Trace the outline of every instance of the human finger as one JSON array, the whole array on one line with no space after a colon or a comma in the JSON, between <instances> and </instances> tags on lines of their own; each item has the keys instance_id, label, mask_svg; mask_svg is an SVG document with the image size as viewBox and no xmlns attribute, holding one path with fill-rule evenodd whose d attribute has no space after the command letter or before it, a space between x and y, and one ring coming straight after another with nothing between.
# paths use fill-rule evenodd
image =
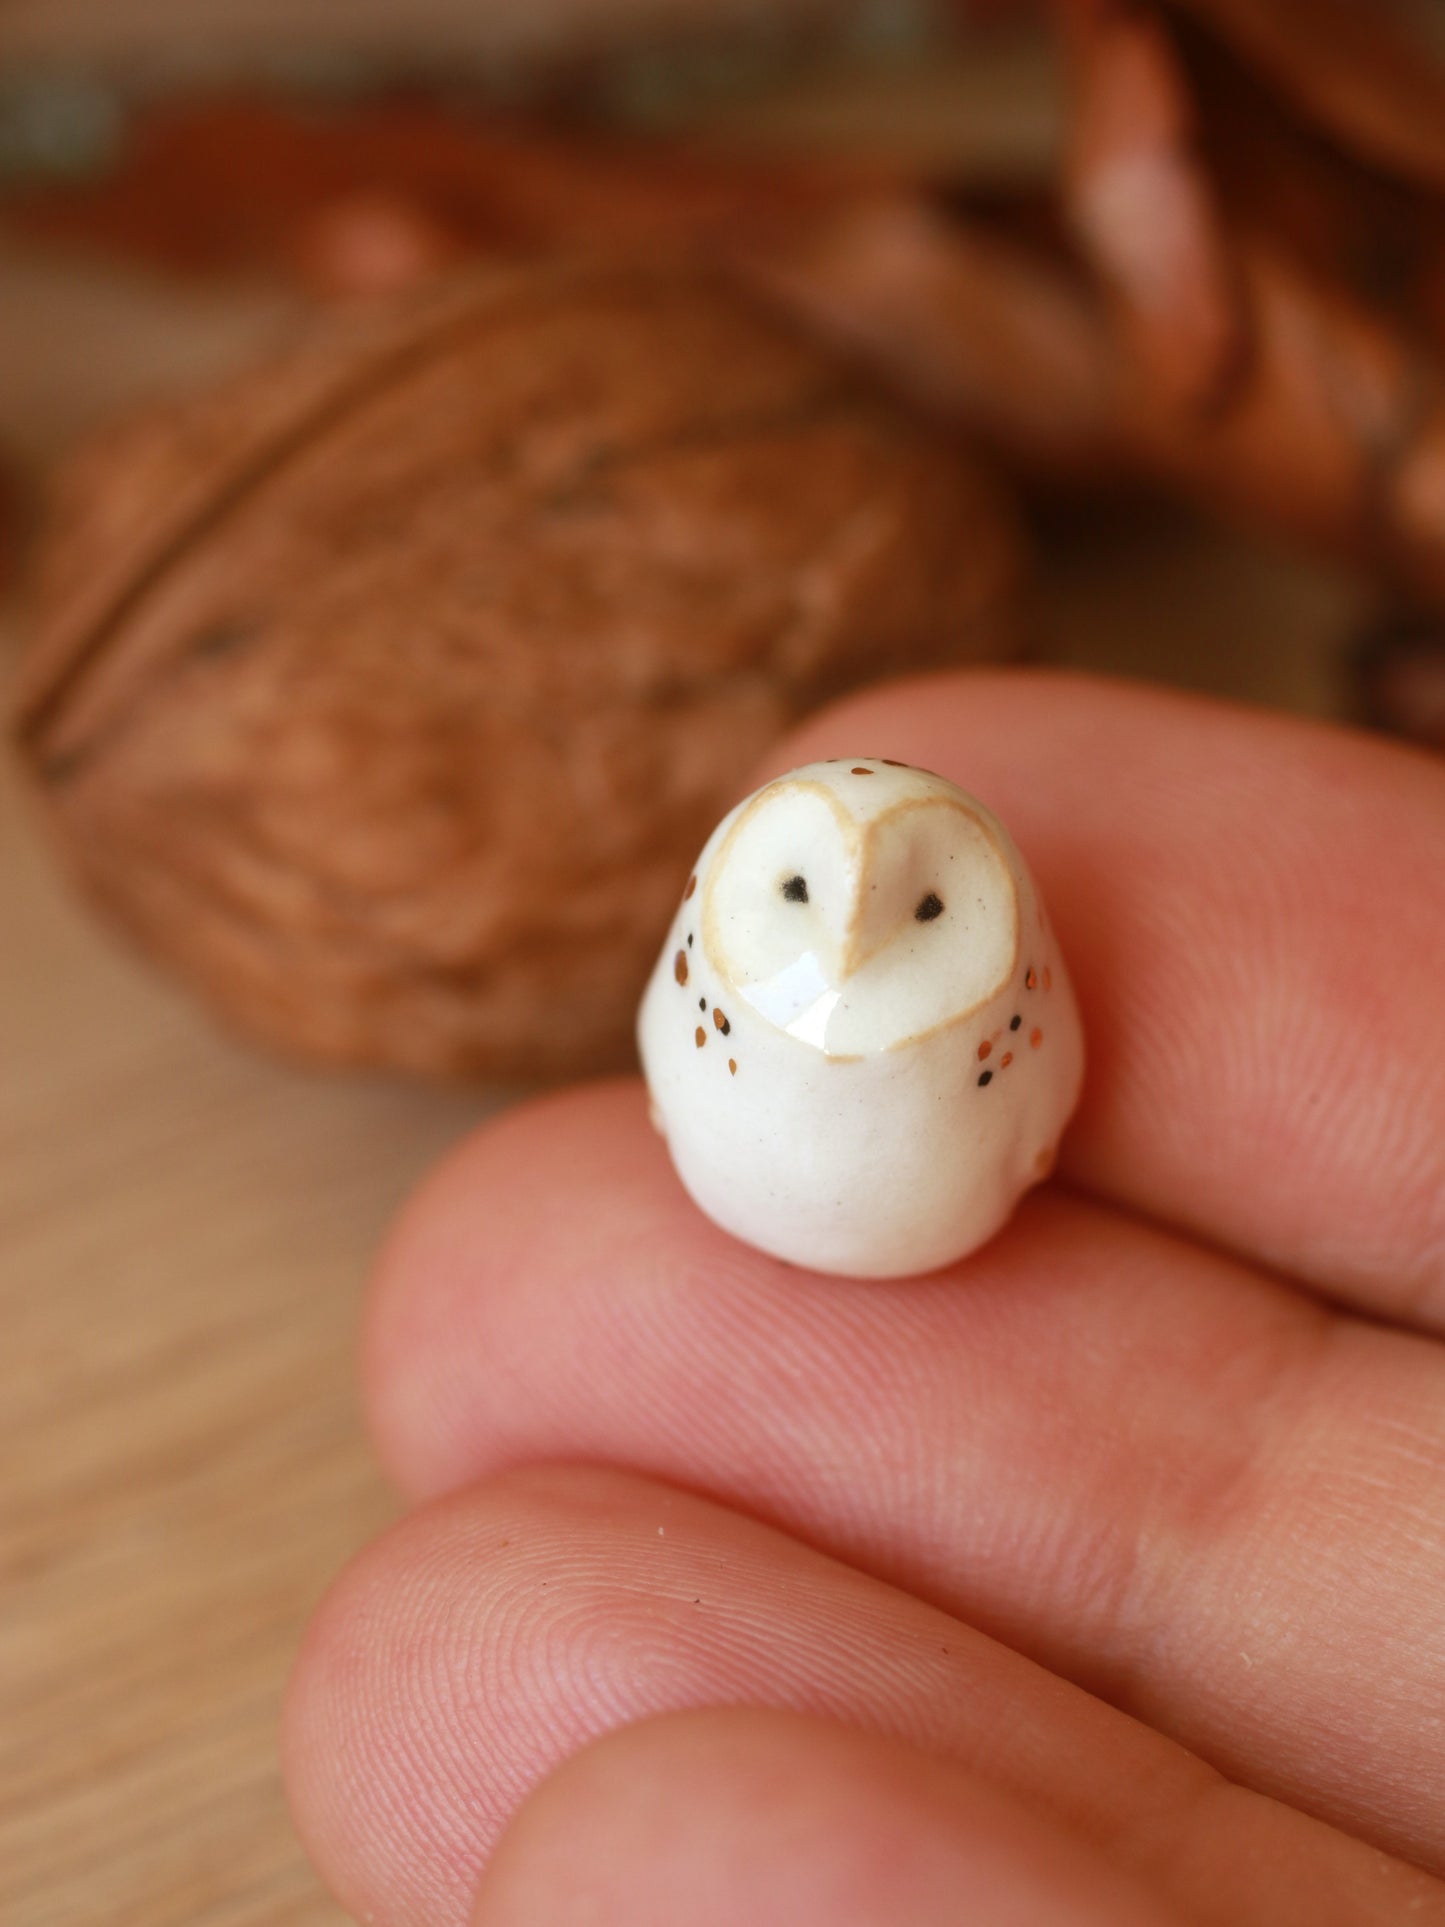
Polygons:
<instances>
[{"instance_id":1,"label":"human finger","mask_svg":"<svg viewBox=\"0 0 1445 1927\"><path fill-rule=\"evenodd\" d=\"M737 1927L795 1927L802 1921L837 1927L954 1927L973 1921L992 1927L1185 1927L1186 1917L1079 1837L949 1762L893 1740L828 1721L748 1707L675 1715L630 1726L586 1747L543 1782L508 1824L483 1879L471 1927L594 1927L598 1921L627 1922L629 1927Z\"/></svg>"},{"instance_id":2,"label":"human finger","mask_svg":"<svg viewBox=\"0 0 1445 1927\"><path fill-rule=\"evenodd\" d=\"M1341 1314L1234 1259L1052 1186L1032 1197L1000 1237L960 1265L926 1278L880 1284L821 1277L735 1243L695 1211L676 1184L635 1083L571 1092L507 1114L463 1147L414 1202L386 1251L368 1317L364 1372L372 1430L387 1465L412 1495L429 1495L518 1464L563 1460L621 1465L709 1493L945 1607L1172 1734L1236 1778L1435 1865L1445 1866L1445 1724L1435 1717L1445 1660L1445 1355L1434 1342Z\"/></svg>"},{"instance_id":3,"label":"human finger","mask_svg":"<svg viewBox=\"0 0 1445 1927\"><path fill-rule=\"evenodd\" d=\"M774 766L869 750L936 769L976 793L1009 824L1040 884L1083 1006L1090 1060L1081 1110L1064 1143L1062 1172L1101 1195L1179 1225L1391 1318L1445 1328L1445 1000L1438 985L1445 948L1445 768L1435 759L1345 731L1166 691L1074 676L973 671L898 683L862 694L820 714L777 748Z\"/></svg>"},{"instance_id":4,"label":"human finger","mask_svg":"<svg viewBox=\"0 0 1445 1927\"><path fill-rule=\"evenodd\" d=\"M1437 1883L1280 1805L1229 1786L1179 1747L935 1609L742 1517L685 1494L615 1474L556 1470L494 1481L413 1515L371 1548L338 1583L311 1627L287 1704L287 1787L304 1840L345 1906L383 1927L461 1927L501 1831L536 1784L592 1738L652 1715L713 1705L760 1704L832 1718L951 1759L1080 1839L1107 1843L1120 1869L1190 1900L1201 1927L1251 1924L1257 1868L1267 1860L1282 1869L1272 1927L1322 1927L1383 1919L1386 1897L1427 1922L1441 1901Z\"/></svg>"}]
</instances>

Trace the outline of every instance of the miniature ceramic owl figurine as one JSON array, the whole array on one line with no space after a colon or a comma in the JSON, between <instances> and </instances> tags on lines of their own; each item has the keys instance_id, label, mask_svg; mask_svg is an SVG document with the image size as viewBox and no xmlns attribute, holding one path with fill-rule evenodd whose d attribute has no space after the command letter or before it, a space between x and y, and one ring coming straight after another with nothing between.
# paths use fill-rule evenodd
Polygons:
<instances>
[{"instance_id":1,"label":"miniature ceramic owl figurine","mask_svg":"<svg viewBox=\"0 0 1445 1927\"><path fill-rule=\"evenodd\" d=\"M642 1002L637 1033L654 1114L682 1181L704 1213L741 1239L795 1263L847 1276L884 1277L922 1273L966 1255L998 1231L1026 1189L1046 1175L1082 1084L1084 1039L1069 979L1029 874L1006 830L982 804L940 776L885 759L867 757L809 764L755 791L720 823L701 854Z\"/></svg>"}]
</instances>

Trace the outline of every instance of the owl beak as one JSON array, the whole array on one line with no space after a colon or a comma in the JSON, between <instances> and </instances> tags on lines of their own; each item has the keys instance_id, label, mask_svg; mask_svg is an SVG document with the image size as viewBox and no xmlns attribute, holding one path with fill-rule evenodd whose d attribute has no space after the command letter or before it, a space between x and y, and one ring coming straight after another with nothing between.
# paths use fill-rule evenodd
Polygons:
<instances>
[{"instance_id":1,"label":"owl beak","mask_svg":"<svg viewBox=\"0 0 1445 1927\"><path fill-rule=\"evenodd\" d=\"M848 981L872 959L882 945L875 943L865 944L855 935L848 942L842 951L838 976L840 984Z\"/></svg>"},{"instance_id":2,"label":"owl beak","mask_svg":"<svg viewBox=\"0 0 1445 1927\"><path fill-rule=\"evenodd\" d=\"M876 888L870 865L865 862L861 868L853 892L838 958L838 982L846 982L870 961L892 935L886 915L878 908L884 894Z\"/></svg>"},{"instance_id":3,"label":"owl beak","mask_svg":"<svg viewBox=\"0 0 1445 1927\"><path fill-rule=\"evenodd\" d=\"M848 981L868 958L863 953L856 929L851 929L840 952L837 975L840 984Z\"/></svg>"}]
</instances>

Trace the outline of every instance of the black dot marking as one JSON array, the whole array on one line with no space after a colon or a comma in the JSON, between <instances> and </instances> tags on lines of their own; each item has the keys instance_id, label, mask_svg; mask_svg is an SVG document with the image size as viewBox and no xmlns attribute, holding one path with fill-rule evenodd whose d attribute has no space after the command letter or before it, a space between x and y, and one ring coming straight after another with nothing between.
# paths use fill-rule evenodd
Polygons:
<instances>
[{"instance_id":1,"label":"black dot marking","mask_svg":"<svg viewBox=\"0 0 1445 1927\"><path fill-rule=\"evenodd\" d=\"M688 948L693 947L693 933L689 932L686 939Z\"/></svg>"},{"instance_id":2,"label":"black dot marking","mask_svg":"<svg viewBox=\"0 0 1445 1927\"><path fill-rule=\"evenodd\" d=\"M943 913L944 905L935 892L929 892L921 899L914 913L917 920L923 922L934 920Z\"/></svg>"},{"instance_id":3,"label":"black dot marking","mask_svg":"<svg viewBox=\"0 0 1445 1927\"><path fill-rule=\"evenodd\" d=\"M977 1081L980 1087L987 1086L992 1080L994 1074L992 1070L985 1070L979 1076Z\"/></svg>"},{"instance_id":4,"label":"black dot marking","mask_svg":"<svg viewBox=\"0 0 1445 1927\"><path fill-rule=\"evenodd\" d=\"M801 875L794 875L782 884L782 894L785 899L791 902L807 903L809 899L806 881Z\"/></svg>"},{"instance_id":5,"label":"black dot marking","mask_svg":"<svg viewBox=\"0 0 1445 1927\"><path fill-rule=\"evenodd\" d=\"M1021 1025L1021 1015L1016 1014L1012 1017L1009 1027L1011 1031L1017 1031Z\"/></svg>"},{"instance_id":6,"label":"black dot marking","mask_svg":"<svg viewBox=\"0 0 1445 1927\"><path fill-rule=\"evenodd\" d=\"M704 996L699 998L699 1009L702 1011L706 1011L707 1007L707 1002Z\"/></svg>"}]
</instances>

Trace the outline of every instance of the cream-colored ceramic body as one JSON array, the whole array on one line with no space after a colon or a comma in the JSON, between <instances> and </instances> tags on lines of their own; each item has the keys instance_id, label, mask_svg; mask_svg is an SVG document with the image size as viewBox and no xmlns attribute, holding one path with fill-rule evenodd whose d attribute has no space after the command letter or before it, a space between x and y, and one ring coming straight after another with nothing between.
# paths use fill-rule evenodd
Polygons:
<instances>
[{"instance_id":1,"label":"cream-colored ceramic body","mask_svg":"<svg viewBox=\"0 0 1445 1927\"><path fill-rule=\"evenodd\" d=\"M1002 825L982 804L935 774L866 756L805 766L753 793L721 822L703 850L641 1004L637 1033L654 1112L682 1181L703 1212L737 1237L795 1263L847 1276L889 1277L925 1272L971 1252L1001 1228L1023 1191L1046 1175L1082 1084L1083 1033L1068 976L1025 864Z\"/></svg>"}]
</instances>

